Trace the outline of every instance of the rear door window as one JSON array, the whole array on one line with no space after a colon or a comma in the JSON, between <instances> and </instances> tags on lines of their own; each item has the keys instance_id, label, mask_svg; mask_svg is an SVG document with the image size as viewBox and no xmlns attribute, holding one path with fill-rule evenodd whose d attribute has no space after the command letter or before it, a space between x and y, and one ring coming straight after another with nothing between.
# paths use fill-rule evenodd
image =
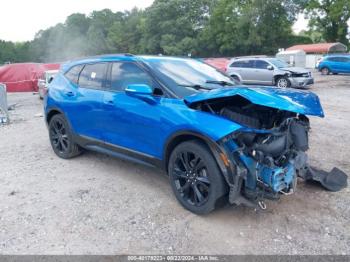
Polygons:
<instances>
[{"instance_id":1,"label":"rear door window","mask_svg":"<svg viewBox=\"0 0 350 262\"><path fill-rule=\"evenodd\" d=\"M329 56L328 61L337 62L343 62L342 57L330 57Z\"/></svg>"},{"instance_id":2,"label":"rear door window","mask_svg":"<svg viewBox=\"0 0 350 262\"><path fill-rule=\"evenodd\" d=\"M241 61L242 65L241 67L246 68L254 68L254 60L243 60Z\"/></svg>"},{"instance_id":3,"label":"rear door window","mask_svg":"<svg viewBox=\"0 0 350 262\"><path fill-rule=\"evenodd\" d=\"M260 60L255 60L255 68L260 69L267 69L268 65L269 65L266 61Z\"/></svg>"},{"instance_id":4,"label":"rear door window","mask_svg":"<svg viewBox=\"0 0 350 262\"><path fill-rule=\"evenodd\" d=\"M87 88L100 89L104 87L105 83L106 73L108 63L97 63L95 64L89 64L85 65L79 77L78 83L80 87Z\"/></svg>"}]
</instances>

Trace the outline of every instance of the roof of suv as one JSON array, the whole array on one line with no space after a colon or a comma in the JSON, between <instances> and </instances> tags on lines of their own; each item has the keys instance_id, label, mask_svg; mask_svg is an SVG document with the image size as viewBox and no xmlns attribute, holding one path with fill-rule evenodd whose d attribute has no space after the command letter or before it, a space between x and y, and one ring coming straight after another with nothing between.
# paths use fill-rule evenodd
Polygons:
<instances>
[{"instance_id":1,"label":"roof of suv","mask_svg":"<svg viewBox=\"0 0 350 262\"><path fill-rule=\"evenodd\" d=\"M138 56L139 55L126 54L108 54L104 55L101 55L83 58L70 61L66 62L62 67L63 72L67 71L67 70L76 65L83 64L101 62L123 61L140 61L145 60L152 61L156 60L156 61L164 59L171 59L175 60L184 59L189 59L191 58L183 57L159 56L142 55Z\"/></svg>"}]
</instances>

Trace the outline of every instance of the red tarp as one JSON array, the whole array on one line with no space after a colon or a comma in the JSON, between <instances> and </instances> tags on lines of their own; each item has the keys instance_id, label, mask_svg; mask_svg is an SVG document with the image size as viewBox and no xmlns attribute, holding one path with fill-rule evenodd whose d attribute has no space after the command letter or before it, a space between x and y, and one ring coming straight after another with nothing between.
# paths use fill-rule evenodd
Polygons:
<instances>
[{"instance_id":1,"label":"red tarp","mask_svg":"<svg viewBox=\"0 0 350 262\"><path fill-rule=\"evenodd\" d=\"M230 60L229 58L206 58L202 61L214 67L223 72L227 71L226 70L226 67L228 64Z\"/></svg>"},{"instance_id":2,"label":"red tarp","mask_svg":"<svg viewBox=\"0 0 350 262\"><path fill-rule=\"evenodd\" d=\"M56 70L60 68L60 64L50 64L28 63L19 63L17 64L13 64L5 65L0 67L0 83L4 83L7 88L7 92L32 92L38 90L37 83L38 80L46 70Z\"/></svg>"}]
</instances>

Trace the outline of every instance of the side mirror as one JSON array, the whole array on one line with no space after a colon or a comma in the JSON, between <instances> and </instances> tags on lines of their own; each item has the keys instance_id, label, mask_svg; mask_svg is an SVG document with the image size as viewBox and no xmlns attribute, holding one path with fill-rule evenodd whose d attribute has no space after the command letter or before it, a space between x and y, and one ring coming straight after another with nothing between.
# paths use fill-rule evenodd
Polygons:
<instances>
[{"instance_id":1,"label":"side mirror","mask_svg":"<svg viewBox=\"0 0 350 262\"><path fill-rule=\"evenodd\" d=\"M152 95L153 93L153 91L151 87L145 84L131 84L133 85L128 85L126 89L125 90L126 94L131 95Z\"/></svg>"},{"instance_id":2,"label":"side mirror","mask_svg":"<svg viewBox=\"0 0 350 262\"><path fill-rule=\"evenodd\" d=\"M271 65L268 65L267 68L269 70L273 70L275 68Z\"/></svg>"}]
</instances>

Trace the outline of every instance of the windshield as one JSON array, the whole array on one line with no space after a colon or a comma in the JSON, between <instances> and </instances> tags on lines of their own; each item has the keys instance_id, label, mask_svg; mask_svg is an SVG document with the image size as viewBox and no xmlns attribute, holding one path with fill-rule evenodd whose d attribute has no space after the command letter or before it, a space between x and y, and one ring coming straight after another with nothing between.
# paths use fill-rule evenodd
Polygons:
<instances>
[{"instance_id":1,"label":"windshield","mask_svg":"<svg viewBox=\"0 0 350 262\"><path fill-rule=\"evenodd\" d=\"M194 59L190 59L158 57L144 57L144 61L157 75L175 94L181 98L199 92L204 92L213 89L220 88L224 86L233 86L237 84L234 80L212 67L200 61Z\"/></svg>"},{"instance_id":2,"label":"windshield","mask_svg":"<svg viewBox=\"0 0 350 262\"><path fill-rule=\"evenodd\" d=\"M279 59L269 59L268 61L278 68L282 68L289 67L291 66L287 63Z\"/></svg>"}]
</instances>

